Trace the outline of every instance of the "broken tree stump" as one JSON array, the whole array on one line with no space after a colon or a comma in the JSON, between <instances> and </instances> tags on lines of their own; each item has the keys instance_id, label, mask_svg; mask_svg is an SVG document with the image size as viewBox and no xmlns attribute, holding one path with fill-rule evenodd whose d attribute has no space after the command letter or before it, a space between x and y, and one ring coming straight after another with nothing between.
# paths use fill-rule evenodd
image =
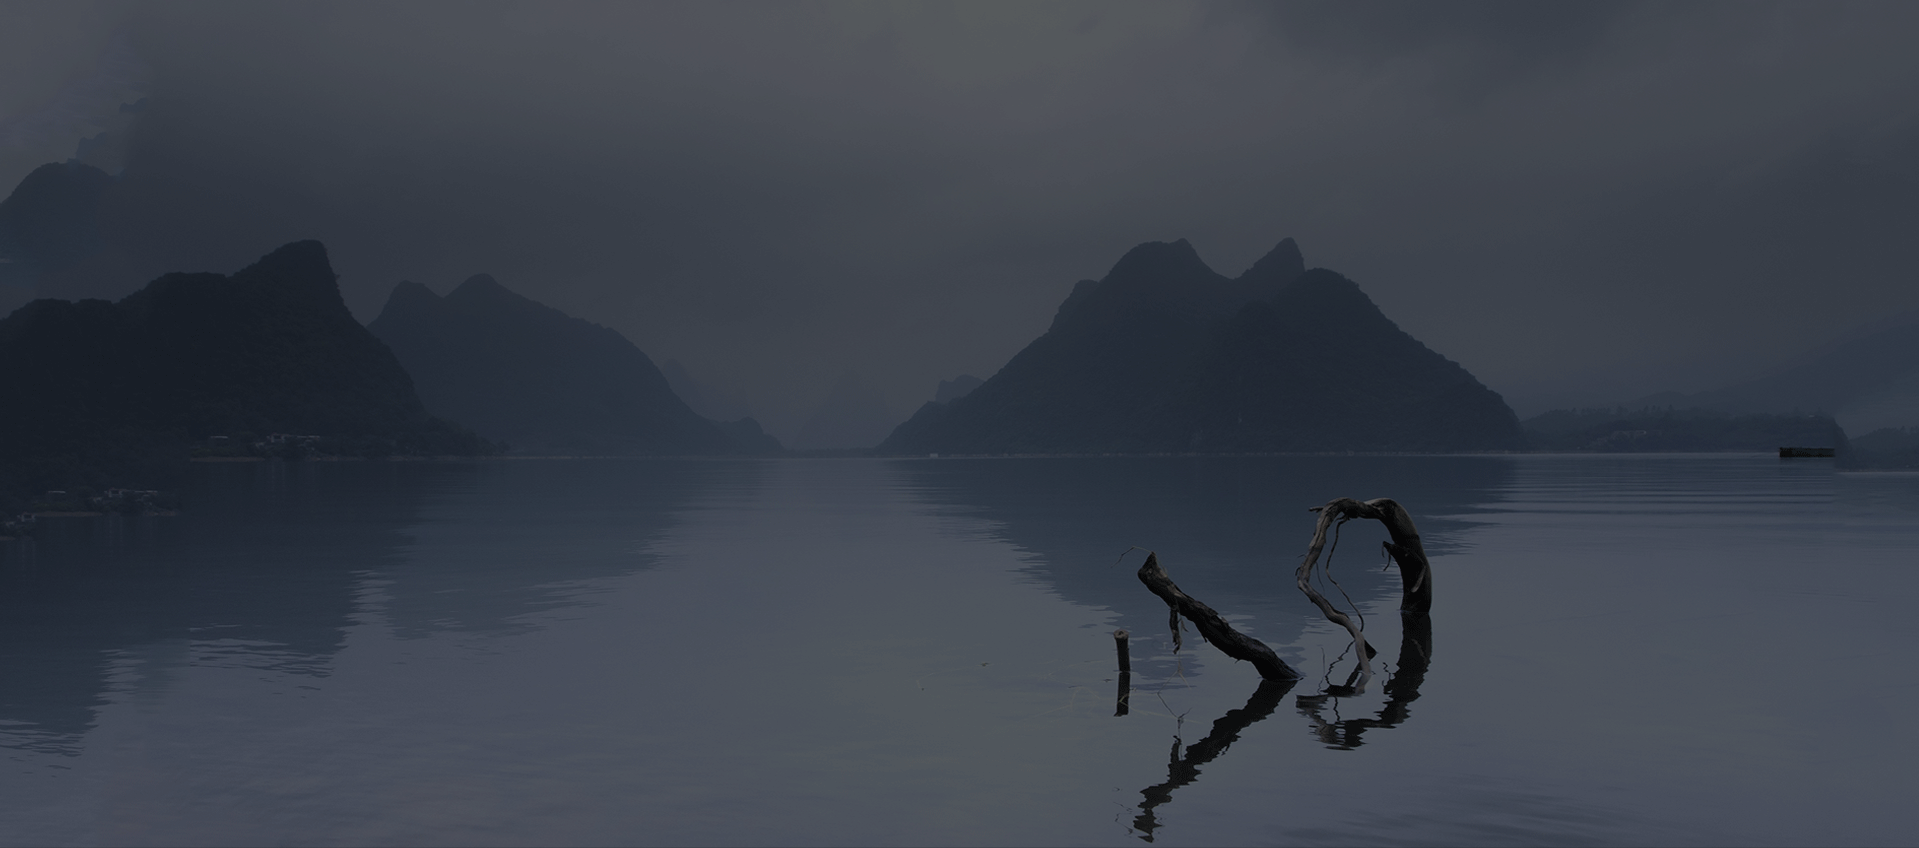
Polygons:
<instances>
[{"instance_id":1,"label":"broken tree stump","mask_svg":"<svg viewBox=\"0 0 1919 848\"><path fill-rule=\"evenodd\" d=\"M1178 619L1183 616L1192 623L1204 639L1229 656L1252 663L1264 679L1291 681L1302 677L1265 644L1234 629L1213 609L1180 590L1157 561L1156 553L1151 552L1137 574L1149 590L1168 604L1176 648L1179 644Z\"/></svg>"}]
</instances>

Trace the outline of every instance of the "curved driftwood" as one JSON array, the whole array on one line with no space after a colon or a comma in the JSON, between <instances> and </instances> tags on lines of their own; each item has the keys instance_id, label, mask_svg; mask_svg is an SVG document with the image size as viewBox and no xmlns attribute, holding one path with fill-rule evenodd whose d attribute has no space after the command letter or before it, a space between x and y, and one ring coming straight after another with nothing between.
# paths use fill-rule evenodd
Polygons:
<instances>
[{"instance_id":1,"label":"curved driftwood","mask_svg":"<svg viewBox=\"0 0 1919 848\"><path fill-rule=\"evenodd\" d=\"M1358 518L1378 520L1387 528L1391 540L1384 547L1400 567L1403 590L1401 610L1407 612L1429 613L1432 604L1430 566L1418 532L1410 516L1402 506L1388 497L1362 502L1347 498L1337 498L1323 506L1310 509L1320 515L1308 556L1308 562L1316 560L1329 526L1336 522Z\"/></svg>"},{"instance_id":2,"label":"curved driftwood","mask_svg":"<svg viewBox=\"0 0 1919 848\"><path fill-rule=\"evenodd\" d=\"M1264 643L1236 631L1213 609L1183 592L1172 581L1157 561L1156 553L1150 553L1138 573L1139 580L1152 592L1168 604L1176 647L1180 643L1178 618L1182 616L1191 621L1204 639L1231 657L1252 663L1263 678L1270 680L1297 680L1301 676L1282 660Z\"/></svg>"},{"instance_id":3,"label":"curved driftwood","mask_svg":"<svg viewBox=\"0 0 1919 848\"><path fill-rule=\"evenodd\" d=\"M1296 584L1329 620L1344 627L1356 642L1360 669L1363 675L1370 677L1370 658L1377 653L1367 642L1362 631L1352 618L1336 608L1311 585L1310 577L1324 547L1329 529L1347 520L1365 518L1377 520L1386 526L1392 540L1384 547L1400 566L1403 589L1401 611L1425 614L1431 608L1431 587L1430 568L1415 526L1406 510L1391 498L1383 498L1362 502L1347 498L1337 498L1322 506L1311 508L1320 515L1307 554L1296 572Z\"/></svg>"}]
</instances>

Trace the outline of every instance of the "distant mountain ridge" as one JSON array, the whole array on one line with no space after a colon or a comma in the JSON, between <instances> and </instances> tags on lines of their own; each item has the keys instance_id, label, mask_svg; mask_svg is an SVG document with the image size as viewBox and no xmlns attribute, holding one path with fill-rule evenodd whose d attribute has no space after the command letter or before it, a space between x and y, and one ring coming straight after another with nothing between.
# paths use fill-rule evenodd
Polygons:
<instances>
[{"instance_id":1,"label":"distant mountain ridge","mask_svg":"<svg viewBox=\"0 0 1919 848\"><path fill-rule=\"evenodd\" d=\"M188 443L214 435L289 433L325 436L366 455L488 453L492 447L469 431L429 415L415 394L413 382L389 350L354 319L342 301L325 249L318 241L287 244L231 275L168 273L115 304L101 300L35 300L0 321L0 375L7 401L0 405L0 475L28 488L88 483L162 457L185 458Z\"/></svg>"},{"instance_id":2,"label":"distant mountain ridge","mask_svg":"<svg viewBox=\"0 0 1919 848\"><path fill-rule=\"evenodd\" d=\"M0 281L34 286L42 276L65 270L101 252L105 246L98 220L101 206L114 178L98 168L76 162L43 165L28 174L0 204L0 261Z\"/></svg>"},{"instance_id":3,"label":"distant mountain ridge","mask_svg":"<svg viewBox=\"0 0 1919 848\"><path fill-rule=\"evenodd\" d=\"M950 380L941 380L936 388L934 401L940 403L946 403L964 396L985 382L970 374L962 374Z\"/></svg>"},{"instance_id":4,"label":"distant mountain ridge","mask_svg":"<svg viewBox=\"0 0 1919 848\"><path fill-rule=\"evenodd\" d=\"M677 396L649 357L617 331L574 317L513 292L486 274L471 277L443 298L418 283L400 282L368 329L390 347L413 376L426 409L464 423L488 438L505 441L515 453L582 455L707 455L772 452L780 446L750 418L722 425L697 415Z\"/></svg>"},{"instance_id":5,"label":"distant mountain ridge","mask_svg":"<svg viewBox=\"0 0 1919 848\"><path fill-rule=\"evenodd\" d=\"M1518 450L1527 444L1515 416L1500 397L1458 366L1398 329L1353 282L1325 268L1307 271L1295 241L1286 238L1238 278L1229 279L1208 268L1187 241L1145 243L1130 250L1101 281L1080 281L1060 306L1050 327L985 383L959 399L925 405L879 446L882 453L1089 453Z\"/></svg>"},{"instance_id":6,"label":"distant mountain ridge","mask_svg":"<svg viewBox=\"0 0 1919 848\"><path fill-rule=\"evenodd\" d=\"M1851 445L1845 433L1830 416L1753 413L1733 414L1707 409L1669 409L1648 407L1632 410L1620 407L1549 411L1521 422L1535 449L1546 451L1590 452L1752 451L1769 453L1781 447L1828 447L1846 453Z\"/></svg>"},{"instance_id":7,"label":"distant mountain ridge","mask_svg":"<svg viewBox=\"0 0 1919 848\"><path fill-rule=\"evenodd\" d=\"M1632 406L1696 407L1731 413L1823 413L1833 415L1855 432L1919 424L1919 312L1911 312L1878 321L1838 340L1794 357L1761 377L1721 389L1691 394L1663 393L1639 399Z\"/></svg>"}]
</instances>

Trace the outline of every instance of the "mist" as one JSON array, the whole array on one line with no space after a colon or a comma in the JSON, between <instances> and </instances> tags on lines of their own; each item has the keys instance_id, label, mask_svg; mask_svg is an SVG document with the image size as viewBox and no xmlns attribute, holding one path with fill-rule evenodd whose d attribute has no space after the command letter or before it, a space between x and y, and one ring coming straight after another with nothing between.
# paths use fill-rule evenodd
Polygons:
<instances>
[{"instance_id":1,"label":"mist","mask_svg":"<svg viewBox=\"0 0 1919 848\"><path fill-rule=\"evenodd\" d=\"M0 291L0 310L34 297L120 297L168 270L231 272L286 241L323 240L355 316L369 322L402 279L445 292L476 272L569 313L619 330L651 356L743 406L789 444L812 426L836 391L902 419L959 373L988 377L1042 330L1076 280L1100 277L1133 244L1187 238L1221 274L1238 274L1285 236L1297 238L1308 263L1349 275L1403 328L1504 395L1518 412L1718 388L1883 317L1918 308L1919 60L1909 48L1919 10L1900 4L937 4L901 5L99 4L0 7L0 183L10 187L41 163L77 158L122 176L127 198L112 220L127 251L81 275Z\"/></svg>"}]
</instances>

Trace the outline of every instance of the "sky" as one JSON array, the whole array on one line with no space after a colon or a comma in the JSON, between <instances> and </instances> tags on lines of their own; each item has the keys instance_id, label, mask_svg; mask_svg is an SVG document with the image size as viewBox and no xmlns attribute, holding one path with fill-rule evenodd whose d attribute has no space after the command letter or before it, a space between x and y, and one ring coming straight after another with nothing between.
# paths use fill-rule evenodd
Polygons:
<instances>
[{"instance_id":1,"label":"sky","mask_svg":"<svg viewBox=\"0 0 1919 848\"><path fill-rule=\"evenodd\" d=\"M141 185L150 205L143 265L53 290L0 296L121 297L165 270L233 271L284 242L315 237L327 243L348 305L366 322L403 278L445 293L473 273L623 333L657 361L676 360L706 387L735 398L790 444L830 397L866 385L902 420L956 374L989 376L1042 331L1076 280L1101 277L1133 244L1187 238L1218 272L1235 276L1284 237L1296 237L1308 263L1352 277L1399 325L1503 394L1519 413L1720 387L1919 302L1919 4L1239 3L58 3L0 3L0 191L42 163L82 157Z\"/></svg>"}]
</instances>

